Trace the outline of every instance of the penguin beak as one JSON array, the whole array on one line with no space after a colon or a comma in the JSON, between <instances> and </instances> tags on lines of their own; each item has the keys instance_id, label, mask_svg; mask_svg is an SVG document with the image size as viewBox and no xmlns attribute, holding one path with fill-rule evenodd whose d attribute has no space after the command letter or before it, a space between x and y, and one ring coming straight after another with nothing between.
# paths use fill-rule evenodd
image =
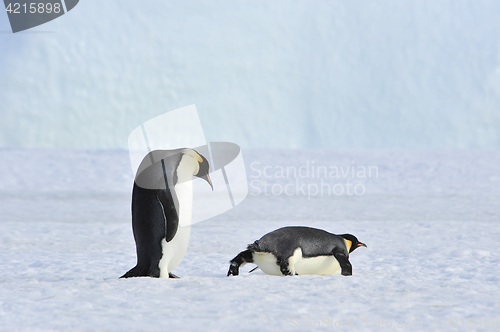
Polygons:
<instances>
[{"instance_id":1,"label":"penguin beak","mask_svg":"<svg viewBox=\"0 0 500 332\"><path fill-rule=\"evenodd\" d=\"M358 247L362 246L367 247L366 244L359 242L357 246Z\"/></svg>"},{"instance_id":2,"label":"penguin beak","mask_svg":"<svg viewBox=\"0 0 500 332\"><path fill-rule=\"evenodd\" d=\"M208 182L212 189L213 192L213 186L212 182L208 173L205 175L201 176L201 178Z\"/></svg>"}]
</instances>

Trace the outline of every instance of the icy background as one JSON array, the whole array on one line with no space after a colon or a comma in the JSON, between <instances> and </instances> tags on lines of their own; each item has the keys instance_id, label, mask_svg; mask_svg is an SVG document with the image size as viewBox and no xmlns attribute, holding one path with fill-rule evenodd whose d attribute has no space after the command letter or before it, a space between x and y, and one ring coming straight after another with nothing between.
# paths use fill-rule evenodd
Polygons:
<instances>
[{"instance_id":1,"label":"icy background","mask_svg":"<svg viewBox=\"0 0 500 332\"><path fill-rule=\"evenodd\" d=\"M126 136L139 124L167 111L196 103L208 141L232 141L246 148L500 148L500 26L498 1L442 0L319 1L218 0L158 1L145 3L129 0L112 1L82 0L72 11L58 19L22 33L11 34L6 13L0 11L0 112L0 146L98 148L126 148Z\"/></svg>"},{"instance_id":2,"label":"icy background","mask_svg":"<svg viewBox=\"0 0 500 332\"><path fill-rule=\"evenodd\" d=\"M454 319L473 319L474 326L499 318L498 286L500 281L500 250L498 246L500 210L500 153L496 151L423 151L243 150L250 181L268 181L284 185L295 179L265 178L252 169L291 165L299 167L313 161L318 165L375 165L380 169L378 178L354 179L367 187L363 196L266 196L254 189L245 201L228 213L194 225L188 254L175 272L181 280L141 278L123 280L117 278L135 265L135 249L130 222L130 201L132 177L126 150L101 151L38 149L2 149L0 153L0 251L0 330L30 331L64 330L101 331L146 330L263 330L294 329L316 323L327 329L340 320L357 322L348 330L369 330L366 321L388 324L423 324L418 330L426 330L430 321L438 321L441 330ZM247 275L252 265L245 266L238 277L226 277L228 261L252 242L268 232L286 225L308 225L339 233L352 233L369 246L352 252L353 276L312 276L282 277L268 276L259 271ZM317 183L318 178L299 178L307 184Z\"/></svg>"},{"instance_id":3,"label":"icy background","mask_svg":"<svg viewBox=\"0 0 500 332\"><path fill-rule=\"evenodd\" d=\"M215 0L159 1L152 2L83 0L69 13L45 25L12 35L6 14L0 10L0 331L253 330L294 329L319 321L324 328L336 328L324 322L352 321L360 324L347 329L368 330L366 322L422 323L421 331L437 320L441 329L454 318L456 330L483 329L487 320L499 319L500 249L500 111L500 2L492 0L322 1ZM133 178L126 149L128 136L134 128L159 114L196 103L207 141L230 141L242 146L251 193L239 206L220 216L194 225L189 250L176 272L181 280L117 279L136 264L130 216L130 199ZM248 272L252 266L245 267L239 277L225 278L229 260L263 234L285 225L307 225L338 233L352 233L369 246L351 254L354 276L303 276L283 278ZM321 185L321 178L278 178L275 173L279 166L299 168L314 161L316 166L377 166L378 177L324 179L330 186L347 182L364 185L364 195L267 194L261 189ZM256 174L269 166L271 178ZM467 328L468 318L474 319L474 328Z\"/></svg>"}]
</instances>

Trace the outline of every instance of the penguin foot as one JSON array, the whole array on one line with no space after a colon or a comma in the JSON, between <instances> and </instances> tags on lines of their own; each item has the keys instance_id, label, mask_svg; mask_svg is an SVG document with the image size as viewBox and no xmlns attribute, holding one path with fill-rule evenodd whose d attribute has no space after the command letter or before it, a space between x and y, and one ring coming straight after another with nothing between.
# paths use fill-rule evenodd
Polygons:
<instances>
[{"instance_id":1,"label":"penguin foot","mask_svg":"<svg viewBox=\"0 0 500 332\"><path fill-rule=\"evenodd\" d=\"M291 276L293 275L289 269L288 266L288 262L283 261L285 260L278 259L278 265L279 263L281 273L285 276Z\"/></svg>"},{"instance_id":2,"label":"penguin foot","mask_svg":"<svg viewBox=\"0 0 500 332\"><path fill-rule=\"evenodd\" d=\"M179 277L174 274L170 272L168 273L169 277L169 278L178 279L180 279L180 277Z\"/></svg>"}]
</instances>

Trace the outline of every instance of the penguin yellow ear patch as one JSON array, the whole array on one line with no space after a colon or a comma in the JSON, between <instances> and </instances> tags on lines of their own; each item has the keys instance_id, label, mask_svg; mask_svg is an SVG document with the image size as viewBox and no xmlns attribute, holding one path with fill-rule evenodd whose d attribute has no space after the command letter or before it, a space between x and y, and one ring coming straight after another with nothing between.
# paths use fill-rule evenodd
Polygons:
<instances>
[{"instance_id":1,"label":"penguin yellow ear patch","mask_svg":"<svg viewBox=\"0 0 500 332\"><path fill-rule=\"evenodd\" d=\"M344 239L346 246L348 252L349 252L352 245L352 242L346 239Z\"/></svg>"},{"instance_id":2,"label":"penguin yellow ear patch","mask_svg":"<svg viewBox=\"0 0 500 332\"><path fill-rule=\"evenodd\" d=\"M198 154L198 158L197 156L198 162L202 163L203 161L202 157Z\"/></svg>"}]
</instances>

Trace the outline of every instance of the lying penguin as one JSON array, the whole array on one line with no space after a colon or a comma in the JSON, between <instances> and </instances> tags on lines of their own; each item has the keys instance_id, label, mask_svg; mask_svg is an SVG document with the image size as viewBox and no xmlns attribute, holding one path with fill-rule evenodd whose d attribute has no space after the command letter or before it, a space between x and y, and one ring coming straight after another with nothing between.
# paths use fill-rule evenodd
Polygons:
<instances>
[{"instance_id":1,"label":"lying penguin","mask_svg":"<svg viewBox=\"0 0 500 332\"><path fill-rule=\"evenodd\" d=\"M241 252L231 260L227 276L239 274L239 267L249 263L255 263L264 273L272 275L292 275L311 274L324 275L337 274L340 269L342 275L347 276L352 275L352 266L349 261L349 254L359 247L367 245L358 241L356 237L350 234L337 235L318 229L308 227L294 226L281 228L265 235L260 239L249 245L246 250Z\"/></svg>"}]
</instances>

